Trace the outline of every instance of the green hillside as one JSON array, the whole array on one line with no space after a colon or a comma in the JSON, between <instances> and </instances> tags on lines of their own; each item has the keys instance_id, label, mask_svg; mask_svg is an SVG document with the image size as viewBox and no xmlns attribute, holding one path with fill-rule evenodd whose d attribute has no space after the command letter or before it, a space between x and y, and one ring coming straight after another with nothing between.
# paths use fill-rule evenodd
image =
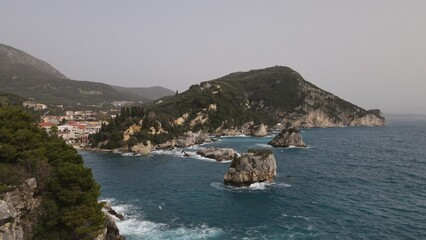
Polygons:
<instances>
[{"instance_id":1,"label":"green hillside","mask_svg":"<svg viewBox=\"0 0 426 240\"><path fill-rule=\"evenodd\" d=\"M305 81L300 74L288 67L276 66L264 69L233 73L223 77L191 86L188 90L178 95L161 98L146 106L143 112L136 117L130 109L125 110L115 119L110 119L110 126L104 126L99 134L91 136L92 146L98 146L102 141L106 148L116 148L126 144L130 146L138 142L145 142L149 140L156 145L177 137L187 131L196 132L200 131L212 134L247 134L247 130L260 123L266 124L270 129L275 125L285 126L290 124L296 127L325 127L370 125L374 126L383 125L385 121L379 110L366 110L348 102ZM126 143L122 138L124 131L133 124L140 125L141 122L141 131L137 133ZM156 134L150 134L151 129L155 129Z\"/></svg>"},{"instance_id":2,"label":"green hillside","mask_svg":"<svg viewBox=\"0 0 426 240\"><path fill-rule=\"evenodd\" d=\"M137 102L142 101L146 101L147 99L131 93L123 93L106 84L87 81L78 81L69 79L49 64L22 51L0 43L0 87L1 91L16 94L26 98L32 98L49 105L64 105L68 104L73 105L99 105L123 100Z\"/></svg>"},{"instance_id":3,"label":"green hillside","mask_svg":"<svg viewBox=\"0 0 426 240\"><path fill-rule=\"evenodd\" d=\"M8 106L0 108L0 199L3 199L3 194L14 190L26 180L32 178L36 178L36 189L33 197L41 198L41 206L36 209L24 209L28 212L22 213L21 224L32 228L33 232L25 231L24 239L88 239L94 239L104 227L104 216L101 210L102 205L98 203L100 186L95 182L90 169L83 167L83 160L71 146L67 146L63 140L54 136L50 136L43 130L38 128L34 118L20 108ZM2 225L14 219L3 218ZM30 202L31 198L24 200ZM13 203L17 204L27 204L25 203Z\"/></svg>"}]
</instances>

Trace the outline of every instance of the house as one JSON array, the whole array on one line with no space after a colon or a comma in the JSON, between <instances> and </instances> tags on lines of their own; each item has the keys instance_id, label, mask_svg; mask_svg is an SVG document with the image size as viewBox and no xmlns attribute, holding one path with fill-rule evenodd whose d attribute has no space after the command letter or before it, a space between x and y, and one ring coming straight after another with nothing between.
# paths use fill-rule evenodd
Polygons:
<instances>
[{"instance_id":1,"label":"house","mask_svg":"<svg viewBox=\"0 0 426 240\"><path fill-rule=\"evenodd\" d=\"M61 118L60 116L47 115L43 117L42 120L44 122L50 122L55 124L58 125L62 119Z\"/></svg>"},{"instance_id":2,"label":"house","mask_svg":"<svg viewBox=\"0 0 426 240\"><path fill-rule=\"evenodd\" d=\"M45 129L46 132L49 133L51 132L51 129L52 127L57 125L57 124L50 122L40 122L38 125L39 128Z\"/></svg>"},{"instance_id":3,"label":"house","mask_svg":"<svg viewBox=\"0 0 426 240\"><path fill-rule=\"evenodd\" d=\"M23 107L27 108L31 108L38 111L40 110L44 110L48 108L47 107L45 104L43 104L33 101L24 101L23 103Z\"/></svg>"},{"instance_id":4,"label":"house","mask_svg":"<svg viewBox=\"0 0 426 240\"><path fill-rule=\"evenodd\" d=\"M120 107L133 104L135 102L127 101L113 101L112 104L113 105L116 107Z\"/></svg>"}]
</instances>

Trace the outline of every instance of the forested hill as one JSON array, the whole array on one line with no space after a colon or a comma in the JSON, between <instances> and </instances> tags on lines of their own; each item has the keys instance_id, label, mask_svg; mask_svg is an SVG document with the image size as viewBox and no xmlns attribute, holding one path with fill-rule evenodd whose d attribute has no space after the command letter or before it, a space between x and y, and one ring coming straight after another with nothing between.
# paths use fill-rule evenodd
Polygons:
<instances>
[{"instance_id":1,"label":"forested hill","mask_svg":"<svg viewBox=\"0 0 426 240\"><path fill-rule=\"evenodd\" d=\"M292 69L287 67L276 66L264 69L233 73L223 77L191 86L186 92L172 96L162 98L146 106L143 110L134 111L127 109L116 118L111 120L108 126L103 126L100 133L91 136L92 146L96 147L115 148L125 146L129 147L139 142L150 142L156 144L175 139L187 131L224 135L249 134L252 129L259 125L264 124L269 129L290 124L296 127L325 127L348 126L380 126L386 122L379 110L366 110L317 87L304 79L301 75Z\"/></svg>"},{"instance_id":2,"label":"forested hill","mask_svg":"<svg viewBox=\"0 0 426 240\"><path fill-rule=\"evenodd\" d=\"M52 66L45 62L29 54L15 48L0 43L0 91L16 94L25 98L35 98L36 100L48 105L64 105L68 104L73 105L99 105L116 101L123 101L123 100L136 102L143 101L150 101L145 97L130 93L124 93L115 89L109 85L95 82L71 80Z\"/></svg>"},{"instance_id":3,"label":"forested hill","mask_svg":"<svg viewBox=\"0 0 426 240\"><path fill-rule=\"evenodd\" d=\"M95 182L90 169L84 168L81 156L71 147L66 145L64 141L54 136L49 136L45 131L38 128L36 122L30 114L25 112L20 108L11 106L2 106L0 110L0 205L0 215L5 217L0 220L0 239L7 239L14 236L22 236L15 239L41 239L45 240L68 239L82 239L93 240L104 228L104 217L98 199L100 194L99 185Z\"/></svg>"},{"instance_id":4,"label":"forested hill","mask_svg":"<svg viewBox=\"0 0 426 240\"><path fill-rule=\"evenodd\" d=\"M317 87L304 79L300 74L288 67L275 66L273 67L245 72L236 72L214 80L191 86L187 91L179 95L162 99L152 106L155 111L169 114L175 118L183 117L188 114L184 122L190 122L197 118L204 121L194 121L201 123L211 131L215 131L219 128L237 127L249 121L260 122L270 125L281 123L290 123L299 127L320 127L366 125L384 125L384 119L379 110L366 110Z\"/></svg>"}]
</instances>

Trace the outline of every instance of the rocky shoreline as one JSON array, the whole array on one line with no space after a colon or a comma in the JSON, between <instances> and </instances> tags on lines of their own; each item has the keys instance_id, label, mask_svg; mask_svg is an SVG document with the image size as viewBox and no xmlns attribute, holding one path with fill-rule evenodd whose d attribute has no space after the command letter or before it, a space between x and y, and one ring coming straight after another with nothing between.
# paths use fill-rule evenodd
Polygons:
<instances>
[{"instance_id":1,"label":"rocky shoreline","mask_svg":"<svg viewBox=\"0 0 426 240\"><path fill-rule=\"evenodd\" d=\"M93 240L125 240L124 236L121 235L116 223L118 221L124 220L124 215L121 214L116 212L113 208L110 203L105 201L101 201L100 203L103 204L102 212L104 213L105 219L105 224L104 222L105 227L101 234L100 234Z\"/></svg>"}]
</instances>

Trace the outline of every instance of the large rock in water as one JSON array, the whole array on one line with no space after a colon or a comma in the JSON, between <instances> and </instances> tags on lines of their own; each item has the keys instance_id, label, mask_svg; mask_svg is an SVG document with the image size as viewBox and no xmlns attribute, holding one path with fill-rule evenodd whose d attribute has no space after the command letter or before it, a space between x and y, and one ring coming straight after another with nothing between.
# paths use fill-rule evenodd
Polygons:
<instances>
[{"instance_id":1,"label":"large rock in water","mask_svg":"<svg viewBox=\"0 0 426 240\"><path fill-rule=\"evenodd\" d=\"M251 135L255 137L264 137L268 135L266 126L262 123L262 124L254 126L251 129Z\"/></svg>"},{"instance_id":2,"label":"large rock in water","mask_svg":"<svg viewBox=\"0 0 426 240\"><path fill-rule=\"evenodd\" d=\"M142 143L139 143L131 147L130 150L135 153L137 153L143 155L147 155L151 153L152 151L152 146L150 141L148 141L147 140L146 145Z\"/></svg>"},{"instance_id":3,"label":"large rock in water","mask_svg":"<svg viewBox=\"0 0 426 240\"><path fill-rule=\"evenodd\" d=\"M268 144L274 147L287 147L291 146L302 147L306 147L306 144L304 143L302 138L300 134L300 130L296 128L290 128L286 129L283 129L281 133L277 135L274 139L269 142Z\"/></svg>"},{"instance_id":4,"label":"large rock in water","mask_svg":"<svg viewBox=\"0 0 426 240\"><path fill-rule=\"evenodd\" d=\"M204 157L214 159L218 161L231 160L238 157L238 154L233 149L229 148L203 148L205 149L201 149L196 153Z\"/></svg>"},{"instance_id":5,"label":"large rock in water","mask_svg":"<svg viewBox=\"0 0 426 240\"><path fill-rule=\"evenodd\" d=\"M272 182L273 178L276 174L276 161L271 151L267 150L252 150L248 153L244 153L240 158L234 159L230 167L224 177L224 182L226 185L230 185L239 187L244 186L249 186L254 183L261 182Z\"/></svg>"}]
</instances>

